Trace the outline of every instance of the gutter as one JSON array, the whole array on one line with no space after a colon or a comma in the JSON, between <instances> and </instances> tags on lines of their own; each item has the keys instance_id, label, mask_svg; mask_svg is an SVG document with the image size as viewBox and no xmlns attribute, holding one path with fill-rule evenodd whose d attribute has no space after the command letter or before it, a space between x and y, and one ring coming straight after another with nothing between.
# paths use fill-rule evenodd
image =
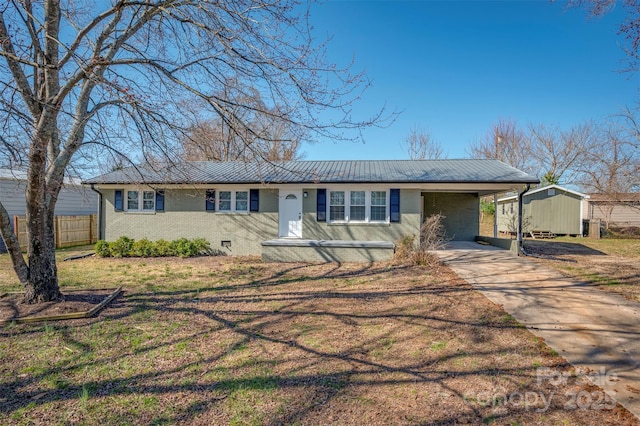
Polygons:
<instances>
[{"instance_id":1,"label":"gutter","mask_svg":"<svg viewBox=\"0 0 640 426\"><path fill-rule=\"evenodd\" d=\"M518 255L522 254L526 255L524 250L522 234L523 210L523 197L531 188L531 184L528 183L525 190L521 192L518 192L518 222L517 233L518 251Z\"/></svg>"},{"instance_id":2,"label":"gutter","mask_svg":"<svg viewBox=\"0 0 640 426\"><path fill-rule=\"evenodd\" d=\"M92 190L97 193L99 198L97 214L97 225L98 233L97 237L98 241L103 239L102 230L102 213L101 215L103 200L103 195L99 190L95 189L93 182L90 185L91 190Z\"/></svg>"}]
</instances>

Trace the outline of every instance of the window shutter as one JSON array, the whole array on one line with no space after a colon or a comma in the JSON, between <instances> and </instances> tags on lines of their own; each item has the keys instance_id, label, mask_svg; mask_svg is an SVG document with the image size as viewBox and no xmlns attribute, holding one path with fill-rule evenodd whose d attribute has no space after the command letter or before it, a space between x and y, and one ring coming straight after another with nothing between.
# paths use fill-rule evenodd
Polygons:
<instances>
[{"instance_id":1,"label":"window shutter","mask_svg":"<svg viewBox=\"0 0 640 426\"><path fill-rule=\"evenodd\" d=\"M115 190L114 205L114 210L117 211L123 211L123 190Z\"/></svg>"},{"instance_id":2,"label":"window shutter","mask_svg":"<svg viewBox=\"0 0 640 426\"><path fill-rule=\"evenodd\" d=\"M206 193L206 210L209 211L215 211L215 190L207 190Z\"/></svg>"},{"instance_id":3,"label":"window shutter","mask_svg":"<svg viewBox=\"0 0 640 426\"><path fill-rule=\"evenodd\" d=\"M250 189L250 211L253 212L258 212L259 210L259 190L257 189Z\"/></svg>"},{"instance_id":4,"label":"window shutter","mask_svg":"<svg viewBox=\"0 0 640 426\"><path fill-rule=\"evenodd\" d=\"M390 222L400 222L400 189L390 189Z\"/></svg>"},{"instance_id":5,"label":"window shutter","mask_svg":"<svg viewBox=\"0 0 640 426\"><path fill-rule=\"evenodd\" d=\"M157 190L155 194L155 210L158 211L164 211L164 206L165 194L164 190Z\"/></svg>"},{"instance_id":6,"label":"window shutter","mask_svg":"<svg viewBox=\"0 0 640 426\"><path fill-rule=\"evenodd\" d=\"M317 222L326 222L326 189L317 189L317 211L316 218Z\"/></svg>"}]
</instances>

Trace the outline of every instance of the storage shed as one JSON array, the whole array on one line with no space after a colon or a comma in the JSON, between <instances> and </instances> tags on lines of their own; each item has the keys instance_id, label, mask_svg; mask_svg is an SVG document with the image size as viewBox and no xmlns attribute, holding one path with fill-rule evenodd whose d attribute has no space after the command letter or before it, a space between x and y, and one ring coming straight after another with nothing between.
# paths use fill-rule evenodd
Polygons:
<instances>
[{"instance_id":1,"label":"storage shed","mask_svg":"<svg viewBox=\"0 0 640 426\"><path fill-rule=\"evenodd\" d=\"M525 235L534 232L559 235L583 235L583 202L590 196L556 185L550 185L526 192L523 196L523 231ZM497 211L498 230L500 233L515 234L516 230L518 204L517 195L511 195L498 199Z\"/></svg>"}]
</instances>

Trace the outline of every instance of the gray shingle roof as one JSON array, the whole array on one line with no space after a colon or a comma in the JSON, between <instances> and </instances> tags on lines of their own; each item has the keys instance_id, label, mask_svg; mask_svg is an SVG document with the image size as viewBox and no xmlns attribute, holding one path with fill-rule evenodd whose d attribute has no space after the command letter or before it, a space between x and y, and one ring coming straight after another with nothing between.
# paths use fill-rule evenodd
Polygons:
<instances>
[{"instance_id":1,"label":"gray shingle roof","mask_svg":"<svg viewBox=\"0 0 640 426\"><path fill-rule=\"evenodd\" d=\"M366 160L344 161L292 161L272 163L216 162L188 162L170 167L154 168L148 166L137 168L132 167L101 175L83 182L89 184L121 184L136 183L159 184L216 184L231 183L238 184L275 183L537 183L538 179L497 160L457 159L445 160Z\"/></svg>"}]
</instances>

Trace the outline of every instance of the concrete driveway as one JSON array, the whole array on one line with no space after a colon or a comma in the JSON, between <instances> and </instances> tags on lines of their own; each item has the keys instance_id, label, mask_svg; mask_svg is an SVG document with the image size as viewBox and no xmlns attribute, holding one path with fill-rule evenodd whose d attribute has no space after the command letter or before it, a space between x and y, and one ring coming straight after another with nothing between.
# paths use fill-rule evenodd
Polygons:
<instances>
[{"instance_id":1,"label":"concrete driveway","mask_svg":"<svg viewBox=\"0 0 640 426\"><path fill-rule=\"evenodd\" d=\"M437 255L460 276L514 317L536 335L543 338L547 344L574 366L581 369L596 384L640 419L640 305L617 296L563 276L559 273L531 260L492 246L486 246L473 242L452 242L446 250L437 251Z\"/></svg>"}]
</instances>

